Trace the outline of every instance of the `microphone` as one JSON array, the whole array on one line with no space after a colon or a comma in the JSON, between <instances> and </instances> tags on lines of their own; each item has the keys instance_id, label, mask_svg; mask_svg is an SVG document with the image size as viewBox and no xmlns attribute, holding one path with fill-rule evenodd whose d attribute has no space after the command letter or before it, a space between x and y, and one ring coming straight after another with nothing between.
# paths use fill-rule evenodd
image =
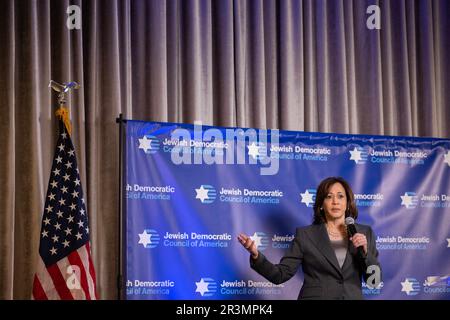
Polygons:
<instances>
[{"instance_id":1,"label":"microphone","mask_svg":"<svg viewBox=\"0 0 450 320\"><path fill-rule=\"evenodd\" d=\"M345 218L345 224L347 228L348 234L349 232L350 237L353 237L357 232L356 228L354 224L355 222L353 218L352 217L349 217ZM364 261L364 253L363 248L364 247L360 246L356 248L357 252L358 255L361 260Z\"/></svg>"}]
</instances>

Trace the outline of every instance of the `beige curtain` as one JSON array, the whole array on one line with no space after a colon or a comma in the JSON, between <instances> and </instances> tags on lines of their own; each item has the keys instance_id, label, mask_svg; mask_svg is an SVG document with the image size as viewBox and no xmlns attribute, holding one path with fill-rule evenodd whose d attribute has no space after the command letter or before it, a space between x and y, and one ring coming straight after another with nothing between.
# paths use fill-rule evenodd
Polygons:
<instances>
[{"instance_id":1,"label":"beige curtain","mask_svg":"<svg viewBox=\"0 0 450 320\"><path fill-rule=\"evenodd\" d=\"M96 268L99 296L104 299L116 299L118 188L118 128L114 119L122 112L125 118L190 123L199 120L208 125L249 127L345 133L450 137L450 0L394 0L390 1L360 0L281 0L277 1L233 0L103 0L0 0L0 13L0 299L28 299L31 293L32 281L37 259L41 221L57 130L55 118L56 95L47 87L50 79L62 82L73 80L81 84L82 88L71 93L69 101L77 157L89 214L93 257ZM81 30L68 30L66 8L72 4L79 5L82 12ZM369 30L366 25L368 5L379 5L381 29Z\"/></svg>"}]
</instances>

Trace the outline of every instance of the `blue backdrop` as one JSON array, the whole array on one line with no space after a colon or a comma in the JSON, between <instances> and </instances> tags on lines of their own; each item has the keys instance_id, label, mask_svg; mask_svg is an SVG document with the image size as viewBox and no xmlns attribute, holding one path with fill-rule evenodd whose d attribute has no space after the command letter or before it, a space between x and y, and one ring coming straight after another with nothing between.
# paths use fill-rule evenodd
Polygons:
<instances>
[{"instance_id":1,"label":"blue backdrop","mask_svg":"<svg viewBox=\"0 0 450 320\"><path fill-rule=\"evenodd\" d=\"M196 125L134 121L129 120L124 123L126 130L125 157L125 201L126 299L296 299L302 283L302 271L282 285L273 285L249 268L249 255L235 238L241 231L251 235L265 255L273 262L278 262L293 238L295 227L311 224L316 187L327 176L342 176L350 183L356 196L359 215L357 222L370 225L376 233L379 258L383 271L383 281L377 289L370 289L363 284L364 295L370 299L450 299L450 139L353 135L215 127Z\"/></svg>"}]
</instances>

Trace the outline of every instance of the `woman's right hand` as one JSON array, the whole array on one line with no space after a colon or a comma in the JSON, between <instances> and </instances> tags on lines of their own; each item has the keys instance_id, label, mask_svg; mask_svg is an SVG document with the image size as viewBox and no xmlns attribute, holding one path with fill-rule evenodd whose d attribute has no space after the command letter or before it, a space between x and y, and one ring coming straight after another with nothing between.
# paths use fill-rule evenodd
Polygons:
<instances>
[{"instance_id":1,"label":"woman's right hand","mask_svg":"<svg viewBox=\"0 0 450 320\"><path fill-rule=\"evenodd\" d=\"M254 241L248 236L246 234L240 233L237 238L238 240L245 249L250 253L252 258L255 259L259 258L258 257L258 251Z\"/></svg>"}]
</instances>

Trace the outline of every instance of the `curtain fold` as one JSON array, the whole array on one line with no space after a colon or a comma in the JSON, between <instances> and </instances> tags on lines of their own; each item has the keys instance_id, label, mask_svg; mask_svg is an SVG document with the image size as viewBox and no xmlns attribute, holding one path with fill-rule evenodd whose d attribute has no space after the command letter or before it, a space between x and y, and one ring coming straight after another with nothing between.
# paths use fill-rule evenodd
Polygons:
<instances>
[{"instance_id":1,"label":"curtain fold","mask_svg":"<svg viewBox=\"0 0 450 320\"><path fill-rule=\"evenodd\" d=\"M117 116L121 113L127 118L155 121L186 122L202 121L205 125L232 126L362 134L450 137L450 105L450 2L445 0L401 0L391 1L359 0L265 0L223 0L219 1L199 0L61 0L5 0L0 2L0 149L2 153L0 167L0 299L29 299L37 258L42 214L56 136L56 94L48 88L49 80L80 82L81 88L70 93L67 102L70 107L74 141L90 222L93 257L97 272L97 286L101 299L116 299L119 154ZM79 5L82 13L82 30L69 30L66 26L68 5ZM381 30L367 29L367 7L374 4L380 7Z\"/></svg>"}]
</instances>

